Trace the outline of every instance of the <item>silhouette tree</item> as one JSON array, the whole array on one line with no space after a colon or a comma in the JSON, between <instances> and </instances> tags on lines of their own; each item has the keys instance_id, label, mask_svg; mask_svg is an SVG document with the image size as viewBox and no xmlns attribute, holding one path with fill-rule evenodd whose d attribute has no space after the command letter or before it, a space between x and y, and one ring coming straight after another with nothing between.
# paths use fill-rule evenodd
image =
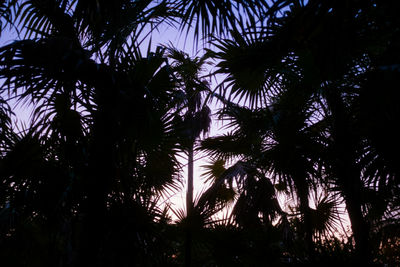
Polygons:
<instances>
[{"instance_id":1,"label":"silhouette tree","mask_svg":"<svg viewBox=\"0 0 400 267\"><path fill-rule=\"evenodd\" d=\"M374 40L368 39L372 36L381 36L371 24L371 20L391 37L397 34L387 29L384 24L395 25L397 20L391 17L383 24L384 19L379 15L381 11L395 7L383 4L378 6L371 0L361 3L349 1L347 5L336 3L317 1L289 1L283 2L277 1L276 8L287 7L286 13L281 16L270 16L265 26L257 30L243 30L233 34L234 38L215 43L220 52L216 54L221 60L217 73L228 74L225 82L231 89L230 95L246 101L253 107L269 105L282 97L279 90L289 88L289 100L283 109L286 114L301 115L304 111L309 112L316 109L318 114L310 123L320 130L319 143L326 147L327 153L318 153L315 159L323 164L325 178L332 179L344 198L351 222L356 246L357 261L372 262L369 240L370 229L366 213L369 203L367 192L372 179L380 177L377 171L373 174L374 178L365 179L365 166L376 166L373 162L381 162L383 168L390 162L379 161L375 152L366 157L372 148L370 138L360 132L358 116L360 115L357 102L365 98L367 73L377 68L370 64L377 56L372 47L386 49L385 37L379 37ZM305 146L300 142L295 145L289 155L293 155L298 148L305 147L310 150L310 145ZM301 150L300 157L295 162L301 162L301 156L309 160L310 155ZM295 129L291 129L289 143L298 140L294 135ZM297 125L287 118L289 129ZM393 175L385 176L382 180L390 181ZM360 162L361 157L366 161Z\"/></svg>"},{"instance_id":2,"label":"silhouette tree","mask_svg":"<svg viewBox=\"0 0 400 267\"><path fill-rule=\"evenodd\" d=\"M206 55L192 59L185 53L173 48L169 48L168 57L172 60L171 65L172 70L175 74L177 85L185 93L182 96L182 101L179 105L178 110L183 110L182 120L179 115L176 119L180 121L182 133L182 139L181 143L184 151L188 153L188 172L186 202L186 211L187 217L192 217L193 209L193 190L194 168L194 154L195 144L201 133L205 134L209 131L211 123L211 110L202 99L202 94L210 90L207 81L201 77L201 71L203 71L207 59ZM191 266L191 251L192 233L188 229L186 244L186 266Z\"/></svg>"},{"instance_id":3,"label":"silhouette tree","mask_svg":"<svg viewBox=\"0 0 400 267\"><path fill-rule=\"evenodd\" d=\"M24 266L66 266L183 265L182 255L186 255L186 264L221 265L260 265L259 260L282 264L285 259L325 263L324 256L336 258L333 262L353 260L366 265L373 262L398 264L390 249L399 239L399 162L396 124L399 118L398 98L399 30L398 4L394 2L297 0L258 1L126 0L111 1L51 0L8 0L0 3L1 32L3 38L9 25L17 31L20 38L0 48L0 249L5 265ZM225 104L220 114L233 128L229 134L201 141L201 145L214 161L209 167L210 186L198 199L193 200L193 156L200 134L209 127L210 110L200 96L211 89L199 73L207 57L192 57L175 49L162 46L153 49L151 40L160 25L177 27L177 32L210 44L210 53L217 61L216 75L227 75L219 90L209 94ZM187 151L189 160L187 203L187 228L171 225L167 213L159 204L165 189L177 187L181 165L175 158L182 151ZM331 230L338 217L335 206L343 198L352 226L355 250L352 256L352 242L343 245L334 240L321 240L321 232ZM11 103L12 98L32 106L30 126L19 130L14 124ZM298 198L298 212L284 212L277 202L276 190L282 188ZM180 250L188 228L198 230L199 258L190 257L191 246L186 246L186 253ZM212 216L232 204L232 212L219 222ZM293 229L300 233L299 242L306 241L306 246L296 247ZM311 194L319 195L322 190L325 195L315 201L315 208L311 208ZM241 252L233 244L244 246Z\"/></svg>"},{"instance_id":4,"label":"silhouette tree","mask_svg":"<svg viewBox=\"0 0 400 267\"><path fill-rule=\"evenodd\" d=\"M189 88L177 87L162 48L152 52L150 45L146 56L142 56L139 47L159 25L181 22L181 30L188 29L192 21L197 21L195 35L208 35L218 28L218 34L226 33L228 23L235 23L235 14L242 6L249 16L256 13L255 7L263 7L260 2L237 1L235 5L205 2L198 6L197 1L70 1L32 0L28 1L9 1L1 6L1 16L6 17L9 8L16 8L15 16L10 22L23 33L23 38L0 48L0 76L3 80L1 93L33 104L34 108L30 130L12 134L9 142L2 142L1 172L3 200L1 204L11 221L16 210L21 223L13 224L4 231L9 242L24 243L24 226L36 226L35 231L52 236L43 240L35 239L30 244L40 243L48 244L47 248L37 247L40 252L31 265L52 265L56 262L75 265L139 264L147 259L158 265L171 260L168 254L158 253L162 238L158 238L155 228L160 227L167 217L155 205L159 193L168 186L176 187L179 165L175 157L178 152L182 125L174 119L179 96L188 94L190 103L198 97ZM187 122L198 118L196 102L188 108ZM119 240L122 246L110 248L106 243L111 240ZM126 246L136 247L136 257L129 257ZM21 253L32 254L33 250L28 245ZM217 18L210 24L209 15L208 10ZM22 173L20 168L25 161L30 163ZM123 236L118 227L129 229ZM123 223L114 225L112 217ZM180 82L187 82L186 76L182 76ZM109 254L101 253L108 248ZM28 256L19 261L30 260Z\"/></svg>"}]
</instances>

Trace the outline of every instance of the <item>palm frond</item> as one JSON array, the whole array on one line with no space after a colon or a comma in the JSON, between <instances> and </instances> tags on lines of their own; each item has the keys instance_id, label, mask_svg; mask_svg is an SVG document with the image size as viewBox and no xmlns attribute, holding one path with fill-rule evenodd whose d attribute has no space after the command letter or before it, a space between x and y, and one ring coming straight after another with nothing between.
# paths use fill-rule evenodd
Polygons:
<instances>
[{"instance_id":1,"label":"palm frond","mask_svg":"<svg viewBox=\"0 0 400 267\"><path fill-rule=\"evenodd\" d=\"M315 235L327 237L333 233L337 232L339 228L339 221L342 220L342 215L337 208L338 204L338 200L331 196L326 195L316 199L315 209L310 209L311 213L313 229Z\"/></svg>"},{"instance_id":2,"label":"palm frond","mask_svg":"<svg viewBox=\"0 0 400 267\"><path fill-rule=\"evenodd\" d=\"M161 23L172 23L177 15L167 1L156 2L149 0L132 1L126 0L111 1L78 1L74 12L74 16L77 21L80 34L87 39L86 46L90 47L94 51L101 52L101 49L105 50L110 60L113 61L126 46L134 45L138 47L144 40L148 38L152 31L156 30Z\"/></svg>"},{"instance_id":3,"label":"palm frond","mask_svg":"<svg viewBox=\"0 0 400 267\"><path fill-rule=\"evenodd\" d=\"M213 157L218 158L225 160L231 160L237 157L247 156L251 155L252 150L251 149L251 142L247 139L237 135L229 133L222 136L216 137L211 137L201 141L200 149L206 151L209 155Z\"/></svg>"},{"instance_id":4,"label":"palm frond","mask_svg":"<svg viewBox=\"0 0 400 267\"><path fill-rule=\"evenodd\" d=\"M283 74L290 76L292 70L288 68L283 64L288 52L279 42L269 39L261 34L260 36L252 36L236 31L232 33L234 39L224 39L213 42L218 51L212 53L215 58L219 60L215 74L222 74L226 76L223 82L230 89L229 98L234 97L238 102L249 104L250 107L260 107L268 105L267 96L281 89L279 89L283 84ZM220 92L225 97L226 93Z\"/></svg>"},{"instance_id":5,"label":"palm frond","mask_svg":"<svg viewBox=\"0 0 400 267\"><path fill-rule=\"evenodd\" d=\"M11 25L9 26L13 26L15 11L18 1L16 0L5 0L0 3L0 38L2 33L6 26Z\"/></svg>"},{"instance_id":6,"label":"palm frond","mask_svg":"<svg viewBox=\"0 0 400 267\"><path fill-rule=\"evenodd\" d=\"M20 5L16 16L19 21L21 28L25 30L25 38L30 38L33 34L34 37L45 36L52 34L61 34L65 37L74 38L76 37L73 19L69 13L72 3L67 0L58 1L40 0L28 0L30 1L25 1Z\"/></svg>"},{"instance_id":7,"label":"palm frond","mask_svg":"<svg viewBox=\"0 0 400 267\"><path fill-rule=\"evenodd\" d=\"M211 182L215 181L226 171L225 164L225 160L221 159L217 159L213 161L211 161L208 163L210 164L199 166L206 170L200 175L205 179L205 182Z\"/></svg>"},{"instance_id":8,"label":"palm frond","mask_svg":"<svg viewBox=\"0 0 400 267\"><path fill-rule=\"evenodd\" d=\"M222 35L226 34L228 29L238 26L237 24L243 23L242 16L246 16L248 20L253 21L253 22L259 20L261 14L269 8L267 1L244 1L240 0L230 1L222 0L224 1L192 1L185 0L181 1L176 1L176 8L182 16L181 19L181 30L185 29L188 33L191 29L194 31L194 35L196 42L200 37L205 38L209 38L214 33Z\"/></svg>"}]
</instances>

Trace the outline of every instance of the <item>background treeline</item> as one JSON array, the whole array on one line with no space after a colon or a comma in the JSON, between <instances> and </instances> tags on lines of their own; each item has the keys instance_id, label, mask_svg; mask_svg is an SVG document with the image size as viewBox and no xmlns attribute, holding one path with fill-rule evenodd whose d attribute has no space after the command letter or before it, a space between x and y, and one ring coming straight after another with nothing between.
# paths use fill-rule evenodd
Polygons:
<instances>
[{"instance_id":1,"label":"background treeline","mask_svg":"<svg viewBox=\"0 0 400 267\"><path fill-rule=\"evenodd\" d=\"M2 40L11 31L18 37L0 47L0 266L309 266L315 264L323 266L351 263L398 266L400 262L400 202L399 157L400 141L397 127L400 117L400 19L397 1L351 0L270 1L220 0L135 0L32 0L28 1L4 0L0 5ZM151 46L152 36L161 27L175 27L177 33L193 39L205 52L192 57L168 44ZM187 156L189 177L186 210L159 204L181 185L183 164L178 159L182 153ZM211 185L193 201L193 157L199 150L210 157L203 176ZM211 123L210 100L219 103L218 119L225 121L229 128L225 135L203 138ZM15 102L26 103L32 111L30 124L24 128L17 125L13 108ZM342 230L345 212L349 216L350 237ZM278 199L283 196L292 198L289 206L281 205ZM216 76L222 82L212 88L208 80ZM214 64L213 73L206 73L209 64ZM171 213L178 217L178 222L171 221Z\"/></svg>"}]
</instances>

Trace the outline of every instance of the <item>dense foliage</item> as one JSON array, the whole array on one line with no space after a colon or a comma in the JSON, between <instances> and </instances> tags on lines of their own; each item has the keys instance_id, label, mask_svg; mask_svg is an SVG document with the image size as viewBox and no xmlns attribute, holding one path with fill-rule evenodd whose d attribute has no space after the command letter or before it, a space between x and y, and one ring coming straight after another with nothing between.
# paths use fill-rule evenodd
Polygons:
<instances>
[{"instance_id":1,"label":"dense foliage","mask_svg":"<svg viewBox=\"0 0 400 267\"><path fill-rule=\"evenodd\" d=\"M294 266L354 264L396 266L400 264L400 218L399 141L396 126L399 120L400 22L396 1L352 0L277 0L273 1L219 0L115 0L7 0L0 3L2 41L13 32L18 37L0 47L0 251L2 266ZM193 57L167 44L154 47L151 41L160 27L168 27L193 39L206 52ZM182 154L187 154L189 174L186 211L162 204L171 190L179 190L182 179ZM192 200L193 162L197 150L209 156L202 175L210 186L197 198ZM201 134L209 130L211 111L208 105L212 100L219 104L218 117L229 128L226 134L201 139ZM14 102L27 104L31 110L31 121L23 128L16 121ZM212 89L208 80L222 81ZM212 61L215 65L211 74L205 74ZM350 229L346 232L346 215Z\"/></svg>"}]
</instances>

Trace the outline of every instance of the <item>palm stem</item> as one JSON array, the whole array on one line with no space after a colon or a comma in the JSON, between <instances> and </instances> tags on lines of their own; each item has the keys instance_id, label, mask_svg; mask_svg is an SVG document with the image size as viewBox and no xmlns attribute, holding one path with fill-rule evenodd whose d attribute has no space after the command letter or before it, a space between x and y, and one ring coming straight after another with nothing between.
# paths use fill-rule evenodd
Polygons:
<instances>
[{"instance_id":1,"label":"palm stem","mask_svg":"<svg viewBox=\"0 0 400 267\"><path fill-rule=\"evenodd\" d=\"M193 163L194 159L193 150L194 145L195 144L191 143L188 149L188 179L187 194L186 198L187 218L191 221L192 221L193 205L193 175L194 177L193 170ZM192 257L192 234L189 222L187 229L185 247L185 266L189 267L190 265L191 267Z\"/></svg>"},{"instance_id":2,"label":"palm stem","mask_svg":"<svg viewBox=\"0 0 400 267\"><path fill-rule=\"evenodd\" d=\"M194 173L193 168L194 159L193 148L193 143L192 143L189 148L188 151L188 178L187 193L186 200L187 214L188 216L191 215L193 207L193 177Z\"/></svg>"}]
</instances>

